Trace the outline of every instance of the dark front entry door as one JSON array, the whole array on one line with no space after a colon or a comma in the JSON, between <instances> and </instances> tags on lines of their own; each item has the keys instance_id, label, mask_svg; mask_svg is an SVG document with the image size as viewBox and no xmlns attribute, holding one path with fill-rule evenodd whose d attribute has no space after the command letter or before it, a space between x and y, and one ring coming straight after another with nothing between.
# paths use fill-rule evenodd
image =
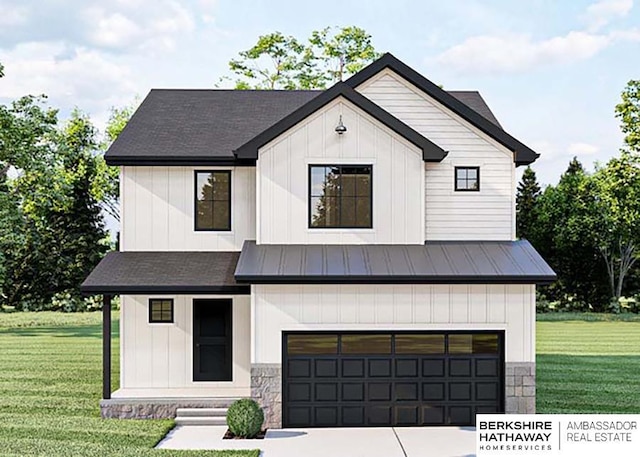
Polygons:
<instances>
[{"instance_id":1,"label":"dark front entry door","mask_svg":"<svg viewBox=\"0 0 640 457\"><path fill-rule=\"evenodd\" d=\"M504 411L503 332L368 332L320 333L292 332L283 334L283 423L285 427L386 426L474 425L476 413L496 413Z\"/></svg>"},{"instance_id":2,"label":"dark front entry door","mask_svg":"<svg viewBox=\"0 0 640 457\"><path fill-rule=\"evenodd\" d=\"M232 299L195 299L193 303L193 343L194 347L193 364L193 381L232 381Z\"/></svg>"}]
</instances>

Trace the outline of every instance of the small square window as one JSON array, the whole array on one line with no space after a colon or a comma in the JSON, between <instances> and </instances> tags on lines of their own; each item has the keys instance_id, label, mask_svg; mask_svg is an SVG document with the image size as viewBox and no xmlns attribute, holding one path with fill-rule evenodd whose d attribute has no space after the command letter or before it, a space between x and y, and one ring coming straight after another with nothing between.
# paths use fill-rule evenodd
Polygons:
<instances>
[{"instance_id":1,"label":"small square window","mask_svg":"<svg viewBox=\"0 0 640 457\"><path fill-rule=\"evenodd\" d=\"M455 167L455 191L480 191L479 180L479 167Z\"/></svg>"},{"instance_id":2,"label":"small square window","mask_svg":"<svg viewBox=\"0 0 640 457\"><path fill-rule=\"evenodd\" d=\"M149 299L149 323L173 323L173 311L174 303L173 299Z\"/></svg>"}]
</instances>

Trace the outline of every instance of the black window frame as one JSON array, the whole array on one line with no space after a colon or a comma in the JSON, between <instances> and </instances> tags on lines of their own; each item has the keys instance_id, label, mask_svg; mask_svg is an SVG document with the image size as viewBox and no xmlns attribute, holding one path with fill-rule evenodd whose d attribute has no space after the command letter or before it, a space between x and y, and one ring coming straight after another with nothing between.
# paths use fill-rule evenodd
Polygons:
<instances>
[{"instance_id":1,"label":"black window frame","mask_svg":"<svg viewBox=\"0 0 640 457\"><path fill-rule=\"evenodd\" d=\"M174 323L174 308L175 304L173 298L149 298L148 302L149 314L149 324L170 324ZM162 319L158 320L153 318L153 306L155 302L169 302L170 306L170 320L164 320ZM162 304L160 313L163 314Z\"/></svg>"},{"instance_id":2,"label":"black window frame","mask_svg":"<svg viewBox=\"0 0 640 457\"><path fill-rule=\"evenodd\" d=\"M307 200L308 206L308 228L315 230L333 230L338 229L369 230L373 228L373 220L374 216L373 211L373 164L330 164L314 163L308 165L308 196ZM312 169L315 167L321 167L325 168L329 167L344 168L352 168L365 167L369 168L369 205L370 223L366 226L349 226L345 225L333 226L312 226L312 219L313 212L312 201L312 178Z\"/></svg>"},{"instance_id":3,"label":"black window frame","mask_svg":"<svg viewBox=\"0 0 640 457\"><path fill-rule=\"evenodd\" d=\"M194 170L194 196L193 194L194 202L194 231L199 232L232 232L232 170ZM227 220L228 228L198 228L198 203L199 201L198 174L212 174L214 173L222 173L228 175L228 198L229 212ZM212 200L210 201L214 202L217 200ZM213 209L215 211L215 203Z\"/></svg>"},{"instance_id":4,"label":"black window frame","mask_svg":"<svg viewBox=\"0 0 640 457\"><path fill-rule=\"evenodd\" d=\"M480 166L456 166L454 169L454 188L456 192L480 192ZM475 170L477 178L476 177L477 184L477 188L473 189L469 188L458 188L458 170ZM465 180L468 184L469 179L465 177Z\"/></svg>"}]
</instances>

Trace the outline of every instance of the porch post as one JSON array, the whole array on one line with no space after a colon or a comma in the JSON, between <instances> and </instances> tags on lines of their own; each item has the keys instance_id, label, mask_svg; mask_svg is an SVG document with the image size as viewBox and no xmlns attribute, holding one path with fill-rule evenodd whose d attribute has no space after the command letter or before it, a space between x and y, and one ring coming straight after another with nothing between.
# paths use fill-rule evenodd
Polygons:
<instances>
[{"instance_id":1,"label":"porch post","mask_svg":"<svg viewBox=\"0 0 640 457\"><path fill-rule=\"evenodd\" d=\"M103 346L102 350L103 360L103 392L102 399L111 399L111 297L110 295L105 294L103 297L103 324L102 331Z\"/></svg>"}]
</instances>

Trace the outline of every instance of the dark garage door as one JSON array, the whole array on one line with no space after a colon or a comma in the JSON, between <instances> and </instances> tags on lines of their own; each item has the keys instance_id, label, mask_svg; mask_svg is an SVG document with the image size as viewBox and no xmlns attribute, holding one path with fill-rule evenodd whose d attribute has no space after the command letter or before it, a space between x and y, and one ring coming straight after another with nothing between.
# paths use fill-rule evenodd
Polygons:
<instances>
[{"instance_id":1,"label":"dark garage door","mask_svg":"<svg viewBox=\"0 0 640 457\"><path fill-rule=\"evenodd\" d=\"M503 412L503 334L494 332L406 332L382 333L378 332L312 333L291 332L283 334L283 426L289 427L460 425L474 425L476 413Z\"/></svg>"}]
</instances>

